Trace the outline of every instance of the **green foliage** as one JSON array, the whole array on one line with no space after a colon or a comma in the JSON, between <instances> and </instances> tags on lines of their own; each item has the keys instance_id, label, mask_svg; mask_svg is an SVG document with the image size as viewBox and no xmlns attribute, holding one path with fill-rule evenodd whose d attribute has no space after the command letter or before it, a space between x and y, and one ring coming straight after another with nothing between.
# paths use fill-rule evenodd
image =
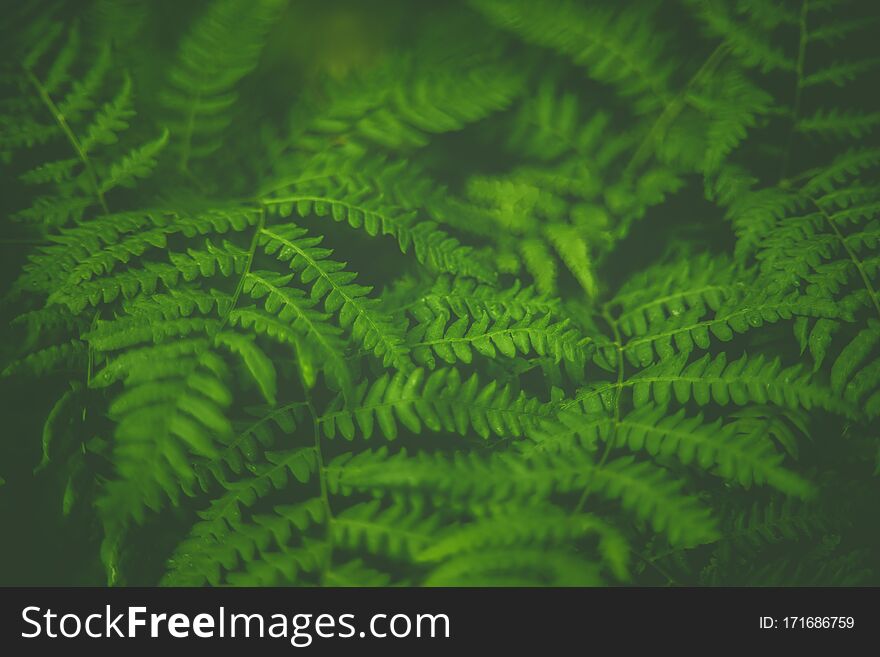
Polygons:
<instances>
[{"instance_id":1,"label":"green foliage","mask_svg":"<svg viewBox=\"0 0 880 657\"><path fill-rule=\"evenodd\" d=\"M430 431L456 432L466 437L471 430L486 440L490 435L521 437L545 418L552 417L553 404L543 403L520 392L515 392L509 384L499 388L494 381L481 387L477 376L473 375L463 382L457 369L438 369L425 378L423 369L416 369L408 376L399 371L392 377L384 375L369 386L361 384L351 404L322 416L318 420L327 436L333 438L337 431L350 441L355 437L355 421L364 439L369 439L373 434L376 423L386 439L393 440L398 437L398 421L411 433L421 433L423 424Z\"/></svg>"},{"instance_id":2,"label":"green foliage","mask_svg":"<svg viewBox=\"0 0 880 657\"><path fill-rule=\"evenodd\" d=\"M232 121L231 111L237 99L236 86L257 64L269 28L285 4L284 0L261 0L257 2L236 0L212 3L198 16L181 42L176 60L168 72L168 83L161 96L162 103L166 107L173 148L180 171L186 171L193 161L207 158L221 147L223 133Z\"/></svg>"},{"instance_id":3,"label":"green foliage","mask_svg":"<svg viewBox=\"0 0 880 657\"><path fill-rule=\"evenodd\" d=\"M409 368L408 348L390 318L377 309L378 301L367 297L372 288L354 283L357 274L345 271L345 263L329 260L332 250L320 247L323 237L306 237L306 231L294 224L262 228L257 235L257 245L262 247L266 254L274 256L297 274L300 283L309 287L310 297L314 300L322 300L325 311L331 315L337 314L340 325L351 333L352 338L375 356L381 358L383 365L403 369Z\"/></svg>"},{"instance_id":4,"label":"green foliage","mask_svg":"<svg viewBox=\"0 0 880 657\"><path fill-rule=\"evenodd\" d=\"M649 111L670 99L671 93L669 86L672 68L668 59L662 53L664 39L657 34L651 23L651 13L634 8L624 12L615 13L604 8L586 9L573 2L555 2L551 10L542 9L526 1L512 1L476 0L472 3L493 21L520 34L526 40L557 51L572 59L577 64L587 68L591 77L601 82L614 85L622 95L633 97L638 111Z\"/></svg>"},{"instance_id":5,"label":"green foliage","mask_svg":"<svg viewBox=\"0 0 880 657\"><path fill-rule=\"evenodd\" d=\"M128 74L123 72L122 81L110 79L110 45L104 45L90 61L84 56L79 25L75 23L65 32L61 23L51 22L51 27L23 55L23 67L11 78L20 88L31 86L32 95L14 107L15 113L1 116L5 134L1 141L5 159L23 148L60 141L67 142L69 156L57 160L43 161L36 167L18 174L24 182L50 188L49 193L32 195L32 204L17 211L16 218L50 226L59 226L80 221L87 210L93 207L108 213L107 194L119 186L131 186L135 179L148 177L157 164L155 159L168 139L164 130L158 139L126 150L122 138L135 114L133 107L133 83ZM39 119L27 117L28 127L20 132L15 124L30 112ZM73 65L86 66L83 78L74 77ZM113 95L108 101L101 101L110 88Z\"/></svg>"},{"instance_id":6,"label":"green foliage","mask_svg":"<svg viewBox=\"0 0 880 657\"><path fill-rule=\"evenodd\" d=\"M195 6L64 3L3 30L12 51L0 79L0 155L9 180L10 239L25 243L4 303L11 317L2 372L40 403L32 440L37 485L63 492L59 512L85 533L111 584L389 586L812 583L876 583L877 548L870 505L843 502L876 499L877 419L880 414L880 205L877 109L862 102L877 65L862 27L877 18L870 6L850 20L811 3L739 1L666 3L482 0L425 8L381 5L389 20L369 21L360 2L307 11L283 0L215 0ZM27 479L4 461L5 493Z\"/></svg>"}]
</instances>

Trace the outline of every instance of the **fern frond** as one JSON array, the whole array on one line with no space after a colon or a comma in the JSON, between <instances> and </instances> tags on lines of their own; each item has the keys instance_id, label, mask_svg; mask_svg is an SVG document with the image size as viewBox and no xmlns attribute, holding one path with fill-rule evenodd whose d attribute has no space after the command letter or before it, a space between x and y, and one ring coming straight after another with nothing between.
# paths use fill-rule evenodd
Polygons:
<instances>
[{"instance_id":1,"label":"fern frond","mask_svg":"<svg viewBox=\"0 0 880 657\"><path fill-rule=\"evenodd\" d=\"M187 249L187 253L168 253L169 262L146 262L142 269L131 269L86 281L72 279L58 286L49 298L49 302L64 304L77 314L87 307L113 303L120 297L130 299L141 294L153 294L161 285L170 290L176 287L180 281L192 281L200 277L214 276L218 272L225 276L242 272L248 260L247 252L226 241L220 247L206 240L205 250Z\"/></svg>"},{"instance_id":2,"label":"fern frond","mask_svg":"<svg viewBox=\"0 0 880 657\"><path fill-rule=\"evenodd\" d=\"M794 70L795 62L784 53L782 49L772 43L766 21L750 21L748 14L745 21L739 20L731 13L730 2L701 2L694 0L687 3L693 6L696 14L703 24L706 31L710 36L723 39L728 48L747 67L756 68L765 73L776 70L787 71Z\"/></svg>"},{"instance_id":3,"label":"fern frond","mask_svg":"<svg viewBox=\"0 0 880 657\"><path fill-rule=\"evenodd\" d=\"M157 165L157 157L168 141L169 133L166 128L156 140L147 143L131 151L119 161L112 164L107 174L101 181L100 191L105 194L117 186L132 187L138 178L145 178L149 176Z\"/></svg>"},{"instance_id":4,"label":"fern frond","mask_svg":"<svg viewBox=\"0 0 880 657\"><path fill-rule=\"evenodd\" d=\"M206 291L194 286L183 285L171 289L166 293L160 293L147 296L139 296L123 302L122 306L127 314L147 319L151 322L166 320L172 320L199 314L204 316L221 317L227 317L231 309L232 295L213 289Z\"/></svg>"},{"instance_id":5,"label":"fern frond","mask_svg":"<svg viewBox=\"0 0 880 657\"><path fill-rule=\"evenodd\" d=\"M495 380L482 387L477 376L473 375L464 381L456 369L438 369L425 376L425 371L420 368L407 375L400 371L392 376L386 374L371 383L364 382L357 389L350 403L341 408L328 410L319 420L325 435L333 439L338 431L346 440L352 440L358 428L366 440L373 435L376 423L385 439L393 440L398 437L400 423L410 432L417 434L425 428L435 432L443 431L465 435L471 430L486 440L492 433L502 438L522 436L544 420L553 417L553 403L543 403L508 385L499 386Z\"/></svg>"},{"instance_id":6,"label":"fern frond","mask_svg":"<svg viewBox=\"0 0 880 657\"><path fill-rule=\"evenodd\" d=\"M555 260L544 242L536 239L528 239L521 242L520 249L529 273L534 277L537 288L544 294L552 294L556 292L557 270Z\"/></svg>"},{"instance_id":7,"label":"fern frond","mask_svg":"<svg viewBox=\"0 0 880 657\"><path fill-rule=\"evenodd\" d=\"M58 108L62 114L75 120L84 112L93 108L95 104L95 98L111 66L111 51L109 47L102 47L94 61L81 79L73 81L70 90L58 103Z\"/></svg>"},{"instance_id":8,"label":"fern frond","mask_svg":"<svg viewBox=\"0 0 880 657\"><path fill-rule=\"evenodd\" d=\"M114 376L125 380L125 391L115 398L109 409L110 416L117 423L114 435L113 458L117 476L104 484L101 496L96 503L105 531L101 552L110 584L117 582L120 542L131 521L142 523L146 509L159 509L167 498L176 503L182 491L192 495L196 478L189 453L213 458L217 453L217 443L232 436L232 428L224 412L231 401L231 395L225 383L226 367L222 360L209 351L206 340L198 339L181 348L186 342L178 342L130 351L110 362L96 379L104 384Z\"/></svg>"},{"instance_id":9,"label":"fern frond","mask_svg":"<svg viewBox=\"0 0 880 657\"><path fill-rule=\"evenodd\" d=\"M392 365L400 369L410 369L408 350L398 329L377 308L377 302L367 296L371 288L354 283L355 274L344 271L345 264L327 259L333 252L320 246L322 237L307 237L304 229L292 224L285 226L274 226L260 230L259 244L268 255L273 255L279 260L287 263L304 285L311 285L310 298L318 300L323 299L325 311L338 316L340 324L351 332L352 336L386 365Z\"/></svg>"},{"instance_id":10,"label":"fern frond","mask_svg":"<svg viewBox=\"0 0 880 657\"><path fill-rule=\"evenodd\" d=\"M829 139L852 138L860 138L872 132L876 126L880 124L880 112L867 113L856 111L838 110L833 108L827 111L819 109L813 116L799 118L795 128L800 132Z\"/></svg>"},{"instance_id":11,"label":"fern frond","mask_svg":"<svg viewBox=\"0 0 880 657\"><path fill-rule=\"evenodd\" d=\"M822 513L808 513L815 510L808 505L788 499L781 501L774 497L767 505L756 503L746 510L730 514L722 524L723 542L753 551L766 545L788 540L797 540L804 537L812 538L828 529L831 524L829 519Z\"/></svg>"},{"instance_id":12,"label":"fern frond","mask_svg":"<svg viewBox=\"0 0 880 657\"><path fill-rule=\"evenodd\" d=\"M242 292L257 300L262 300L265 312L252 308L235 309L229 315L230 322L246 329L251 328L276 340L293 346L296 351L303 379L310 388L314 383L316 370L322 369L341 390L348 392L350 387L351 372L345 356L345 345L339 328L329 322L330 314L316 310L317 300L307 297L304 292L288 285L293 275L282 276L267 272L249 272L245 277Z\"/></svg>"},{"instance_id":13,"label":"fern frond","mask_svg":"<svg viewBox=\"0 0 880 657\"><path fill-rule=\"evenodd\" d=\"M409 561L430 543L439 523L439 518L435 516L425 517L418 505L411 508L404 504L397 503L383 508L381 500L373 500L351 506L333 516L330 525L335 547L373 554Z\"/></svg>"},{"instance_id":14,"label":"fern frond","mask_svg":"<svg viewBox=\"0 0 880 657\"><path fill-rule=\"evenodd\" d=\"M586 514L569 515L554 507L543 507L536 507L498 508L487 516L475 518L472 522L445 530L418 554L419 561L432 562L442 562L457 557L464 559L495 549L515 549L524 546L541 546L548 547L579 540L594 534L598 539L597 550L615 578L626 581L629 577L629 547L625 538L615 529L597 516Z\"/></svg>"},{"instance_id":15,"label":"fern frond","mask_svg":"<svg viewBox=\"0 0 880 657\"><path fill-rule=\"evenodd\" d=\"M343 143L354 154L362 154L366 149L364 144L374 144L389 150L409 150L426 145L430 135L458 130L510 105L513 99L521 93L525 80L524 72L492 56L448 56L438 59L428 54L421 58L395 56L358 81L347 80L341 88L331 87L325 91L331 102L314 102L313 117L302 126L294 126L292 140L298 148L312 152L325 151L329 145Z\"/></svg>"},{"instance_id":16,"label":"fern frond","mask_svg":"<svg viewBox=\"0 0 880 657\"><path fill-rule=\"evenodd\" d=\"M649 323L667 319L671 316L679 316L689 311L700 315L721 309L725 302L737 295L744 284L737 281L732 262L706 255L692 260L678 260L672 264L654 266L626 281L610 301L609 305L620 310L616 320L625 336L636 335L645 332Z\"/></svg>"},{"instance_id":17,"label":"fern frond","mask_svg":"<svg viewBox=\"0 0 880 657\"><path fill-rule=\"evenodd\" d=\"M32 184L61 183L69 180L74 177L75 170L79 164L79 160L75 158L71 158L42 164L20 175L20 179L24 182Z\"/></svg>"},{"instance_id":18,"label":"fern frond","mask_svg":"<svg viewBox=\"0 0 880 657\"><path fill-rule=\"evenodd\" d=\"M762 242L765 237L782 217L805 206L807 201L799 193L774 187L743 193L731 203L725 217L732 222L737 238L736 255L738 260L745 261Z\"/></svg>"},{"instance_id":19,"label":"fern frond","mask_svg":"<svg viewBox=\"0 0 880 657\"><path fill-rule=\"evenodd\" d=\"M655 466L626 457L613 460L599 467L583 452L573 452L562 457L539 452L529 460L513 457L510 453L497 452L487 461L473 454L458 454L451 458L440 454L431 455L423 452L408 458L405 449L390 456L385 448L375 451L366 451L353 456L346 454L328 464L328 486L333 493L349 494L357 490L376 493L412 490L424 490L456 500L508 501L543 498L553 493L580 491L586 488L610 499L616 499L639 519L650 523L655 530L666 532L674 544L693 545L716 540L717 530L708 510L699 506L695 500L680 493L680 485Z\"/></svg>"},{"instance_id":20,"label":"fern frond","mask_svg":"<svg viewBox=\"0 0 880 657\"><path fill-rule=\"evenodd\" d=\"M802 189L805 194L812 195L822 192L827 194L833 191L837 185L844 182L850 178L856 176L864 170L880 165L880 149L874 148L857 148L850 150L834 159L831 163L820 172L810 178Z\"/></svg>"},{"instance_id":21,"label":"fern frond","mask_svg":"<svg viewBox=\"0 0 880 657\"><path fill-rule=\"evenodd\" d=\"M591 259L587 242L576 228L560 224L553 224L545 229L548 238L569 270L574 276L588 297L595 297L598 293L598 286Z\"/></svg>"},{"instance_id":22,"label":"fern frond","mask_svg":"<svg viewBox=\"0 0 880 657\"><path fill-rule=\"evenodd\" d=\"M802 84L806 88L829 83L841 87L856 79L860 76L880 66L880 57L856 61L846 62L835 62L804 77Z\"/></svg>"},{"instance_id":23,"label":"fern frond","mask_svg":"<svg viewBox=\"0 0 880 657\"><path fill-rule=\"evenodd\" d=\"M31 353L19 360L14 361L6 366L2 373L3 378L16 374L23 373L33 376L41 376L60 369L77 370L86 361L87 353L86 344L81 340L75 339L68 342L47 347Z\"/></svg>"},{"instance_id":24,"label":"fern frond","mask_svg":"<svg viewBox=\"0 0 880 657\"><path fill-rule=\"evenodd\" d=\"M95 327L82 335L91 347L103 352L115 351L146 343L160 344L170 338L201 335L214 336L220 328L220 321L196 317L155 320L146 323L139 317L124 317L109 321L97 320Z\"/></svg>"},{"instance_id":25,"label":"fern frond","mask_svg":"<svg viewBox=\"0 0 880 657\"><path fill-rule=\"evenodd\" d=\"M38 116L42 113L50 115L55 125L44 125L32 121L21 137L10 142L0 139L6 150L57 140L66 140L69 152L76 156L44 163L22 176L25 181L40 184L54 183L54 193L37 196L30 206L15 213L16 218L53 227L81 221L84 214L92 205L97 205L105 214L109 213L106 194L120 184L131 186L135 178L148 177L155 164L151 158L161 149L162 140L131 149L131 155L117 162L111 147L119 141L135 114L132 101L133 83L128 73L123 70L120 84L112 100L103 103L99 100L104 88L109 86L110 48L104 43L80 80L75 79L72 73L79 65L81 46L77 24L68 30L66 41L53 55L48 66L39 65L43 55L52 50L50 40L41 43L24 61L25 75L37 98L28 107L19 109ZM1 116L0 123L16 121L15 117Z\"/></svg>"},{"instance_id":26,"label":"fern frond","mask_svg":"<svg viewBox=\"0 0 880 657\"><path fill-rule=\"evenodd\" d=\"M66 41L60 48L51 65L47 71L43 85L47 93L54 94L64 84L70 81L70 69L76 58L81 45L79 25L74 24L67 33Z\"/></svg>"},{"instance_id":27,"label":"fern frond","mask_svg":"<svg viewBox=\"0 0 880 657\"><path fill-rule=\"evenodd\" d=\"M828 389L812 380L799 364L785 368L778 358L768 359L763 356L744 356L731 362L723 352L714 357L708 353L689 363L686 354L681 354L663 359L637 373L622 385L632 388L633 402L638 409L653 400L659 404L665 404L674 398L681 405L693 400L702 407L713 403L724 406L732 402L737 405L772 403L781 407L810 409L816 407L848 415L856 415L856 409L828 394Z\"/></svg>"},{"instance_id":28,"label":"fern frond","mask_svg":"<svg viewBox=\"0 0 880 657\"><path fill-rule=\"evenodd\" d=\"M483 263L473 249L463 246L434 222L417 220L417 210L407 210L388 201L382 194L374 195L374 191L361 180L349 178L326 179L319 181L312 180L308 185L290 186L262 199L262 203L274 214L284 217L290 216L294 210L300 217L308 217L313 214L319 217L329 216L336 222L345 222L354 229L363 229L369 236L389 235L396 239L402 252L405 253L412 247L418 261L439 272L453 272L491 282L495 280L495 273Z\"/></svg>"},{"instance_id":29,"label":"fern frond","mask_svg":"<svg viewBox=\"0 0 880 657\"><path fill-rule=\"evenodd\" d=\"M704 318L698 309L657 321L644 327L636 326L636 332L623 344L623 353L633 365L647 366L656 360L669 357L676 353L689 353L695 348L708 349L713 337L723 342L731 341L735 334L744 333L765 323L773 323L799 315L815 317L837 318L841 316L841 309L828 300L795 293L787 294L762 290L759 294L731 302Z\"/></svg>"},{"instance_id":30,"label":"fern frond","mask_svg":"<svg viewBox=\"0 0 880 657\"><path fill-rule=\"evenodd\" d=\"M539 9L531 3L518 0L472 0L471 4L497 25L519 35L525 40L554 50L571 58L574 62L587 68L591 76L600 81L616 86L621 94L635 98L635 107L642 112L648 112L671 100L670 83L672 68L668 58L662 55L664 40L649 23L649 15L644 11L624 11L616 14L600 8L587 9L574 2L558 1L550 8Z\"/></svg>"},{"instance_id":31,"label":"fern frond","mask_svg":"<svg viewBox=\"0 0 880 657\"><path fill-rule=\"evenodd\" d=\"M439 276L433 283L429 290L414 301L407 305L407 309L418 322L429 321L438 315L445 314L458 318L479 316L484 313L494 320L507 316L518 321L527 316L538 317L557 314L559 307L558 300L539 295L533 287L522 286L518 281L509 288L502 289L463 277Z\"/></svg>"},{"instance_id":32,"label":"fern frond","mask_svg":"<svg viewBox=\"0 0 880 657\"><path fill-rule=\"evenodd\" d=\"M534 97L528 99L517 113L508 141L508 147L517 152L547 161L555 159L572 149L582 152L595 142L598 135L609 120L608 114L596 113L582 126L577 97L573 94L558 90L552 79L542 81Z\"/></svg>"},{"instance_id":33,"label":"fern frond","mask_svg":"<svg viewBox=\"0 0 880 657\"><path fill-rule=\"evenodd\" d=\"M815 489L799 476L781 466L784 457L775 450L772 443L765 434L766 428L759 424L734 421L724 425L719 419L708 423L701 414L688 416L683 408L672 414L665 406L643 405L616 422L609 418L599 421L584 422L576 431L581 443L597 439L611 441L614 446L627 448L634 451L644 450L653 457L663 459L674 456L684 465L692 465L700 470L712 469L722 478L733 481L746 488L756 485L767 484L789 495L805 498L815 495Z\"/></svg>"},{"instance_id":34,"label":"fern frond","mask_svg":"<svg viewBox=\"0 0 880 657\"><path fill-rule=\"evenodd\" d=\"M287 561L281 570L289 582L295 581L300 571L310 571L317 567L316 559L308 557L309 549L288 546L290 536L324 520L324 507L317 497L302 503L276 507L273 514L254 514L247 519L243 512L276 488L283 488L291 477L301 484L308 483L317 467L314 451L306 447L286 452L267 453L268 463L256 468L253 477L225 484L227 491L199 515L201 520L194 525L189 535L178 547L168 564L168 570L161 584L168 586L192 586L207 583L217 585L225 582L243 584L250 576L259 575L260 565L257 554L265 560L263 565L279 565L281 560ZM239 573L243 565L245 572Z\"/></svg>"},{"instance_id":35,"label":"fern frond","mask_svg":"<svg viewBox=\"0 0 880 657\"><path fill-rule=\"evenodd\" d=\"M472 363L474 350L484 357L495 358L500 353L503 357L511 358L532 353L553 358L556 363L563 359L577 365L583 366L587 352L585 339L566 321L552 322L550 315L534 317L527 315L516 322L507 314L491 321L487 312L473 318L463 316L450 323L447 315L443 313L413 326L407 334L406 339L415 361L432 369L436 366L435 355L450 366L459 361Z\"/></svg>"},{"instance_id":36,"label":"fern frond","mask_svg":"<svg viewBox=\"0 0 880 657\"><path fill-rule=\"evenodd\" d=\"M868 28L877 23L880 18L869 16L863 16L856 19L847 19L823 21L821 24L810 29L807 36L809 41L820 42L825 43L829 45L846 38L861 29Z\"/></svg>"},{"instance_id":37,"label":"fern frond","mask_svg":"<svg viewBox=\"0 0 880 657\"><path fill-rule=\"evenodd\" d=\"M216 482L222 489L229 482L259 469L270 457L267 453L284 444L304 422L304 405L301 401L279 406L247 408L245 411L249 417L245 420L232 421L236 437L220 448L217 459L198 459L193 466L200 488L209 493Z\"/></svg>"},{"instance_id":38,"label":"fern frond","mask_svg":"<svg viewBox=\"0 0 880 657\"><path fill-rule=\"evenodd\" d=\"M747 16L750 21L764 29L772 29L782 25L796 25L799 20L797 11L783 2L764 2L760 0L737 0L734 10L738 14Z\"/></svg>"},{"instance_id":39,"label":"fern frond","mask_svg":"<svg viewBox=\"0 0 880 657\"><path fill-rule=\"evenodd\" d=\"M831 371L831 386L836 393L842 394L847 401L862 408L869 417L874 417L880 414L880 357L876 358L875 349L880 343L880 323L875 319L870 319L865 327L843 349L833 364Z\"/></svg>"},{"instance_id":40,"label":"fern frond","mask_svg":"<svg viewBox=\"0 0 880 657\"><path fill-rule=\"evenodd\" d=\"M766 92L758 87L738 71L733 70L718 75L714 83L720 87L720 91L716 97L694 93L689 94L689 101L710 118L706 133L706 148L702 165L703 172L711 174L717 172L728 156L747 136L748 130L756 126L761 116L768 113L772 105L772 97Z\"/></svg>"},{"instance_id":41,"label":"fern frond","mask_svg":"<svg viewBox=\"0 0 880 657\"><path fill-rule=\"evenodd\" d=\"M604 582L600 574L601 566L585 559L580 555L568 550L558 549L517 547L515 548L491 549L479 553L451 559L436 568L426 579L426 586L581 586L601 586Z\"/></svg>"},{"instance_id":42,"label":"fern frond","mask_svg":"<svg viewBox=\"0 0 880 657\"><path fill-rule=\"evenodd\" d=\"M260 0L256 2L237 0L222 0L211 4L197 20L180 46L177 60L168 77L168 87L160 98L168 113L167 124L171 134L170 150L176 154L179 168L186 171L192 161L206 158L220 148L224 132L231 122L230 109L237 100L236 85L256 67L269 27L284 5L284 0Z\"/></svg>"},{"instance_id":43,"label":"fern frond","mask_svg":"<svg viewBox=\"0 0 880 657\"><path fill-rule=\"evenodd\" d=\"M93 121L86 129L86 133L80 141L82 151L88 155L98 144L109 145L118 142L118 134L129 127L128 120L135 115L132 105L132 83L130 77L125 77L122 86L114 99L101 107Z\"/></svg>"},{"instance_id":44,"label":"fern frond","mask_svg":"<svg viewBox=\"0 0 880 657\"><path fill-rule=\"evenodd\" d=\"M40 247L30 256L16 285L23 288L47 292L66 282L70 282L71 273L75 270L74 283L112 272L118 263L128 263L132 257L140 256L150 249L164 247L169 237L180 234L188 238L216 233L239 232L257 223L259 215L254 209L233 207L198 211L194 213L154 210L120 213L99 217L74 227L62 228L49 237L50 244Z\"/></svg>"},{"instance_id":45,"label":"fern frond","mask_svg":"<svg viewBox=\"0 0 880 657\"><path fill-rule=\"evenodd\" d=\"M277 374L273 362L255 342L252 336L227 331L219 333L215 336L215 344L222 346L239 355L254 381L258 386L267 403L274 405L276 401L277 387Z\"/></svg>"}]
</instances>

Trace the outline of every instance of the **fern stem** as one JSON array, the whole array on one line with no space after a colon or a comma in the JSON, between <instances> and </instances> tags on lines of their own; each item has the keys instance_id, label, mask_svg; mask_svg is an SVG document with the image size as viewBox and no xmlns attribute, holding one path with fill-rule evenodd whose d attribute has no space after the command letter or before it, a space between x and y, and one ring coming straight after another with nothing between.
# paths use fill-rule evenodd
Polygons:
<instances>
[{"instance_id":1,"label":"fern stem","mask_svg":"<svg viewBox=\"0 0 880 657\"><path fill-rule=\"evenodd\" d=\"M87 355L86 387L89 388L94 364L94 349L90 343L89 345ZM100 314L100 310L96 310L91 321L89 331L94 331Z\"/></svg>"},{"instance_id":2,"label":"fern stem","mask_svg":"<svg viewBox=\"0 0 880 657\"><path fill-rule=\"evenodd\" d=\"M186 126L180 158L178 165L178 170L182 173L189 173L188 165L191 149L192 136L194 131L196 110L201 100L201 86L200 86L194 101L191 103L187 117Z\"/></svg>"},{"instance_id":3,"label":"fern stem","mask_svg":"<svg viewBox=\"0 0 880 657\"><path fill-rule=\"evenodd\" d=\"M321 435L319 427L319 417L311 401L308 391L304 392L307 399L306 405L311 415L313 421L314 441L314 447L317 463L317 470L319 482L321 501L325 511L326 519L325 539L327 547L324 566L321 571L321 584L325 586L325 578L332 568L333 556L332 527L333 515L330 503L328 487L326 481L326 468L324 462L321 445Z\"/></svg>"},{"instance_id":4,"label":"fern stem","mask_svg":"<svg viewBox=\"0 0 880 657\"><path fill-rule=\"evenodd\" d=\"M98 179L91 162L78 139L70 127L65 117L51 98L43 85L30 69L26 69L27 76L36 89L40 98L47 107L63 132L83 164L88 178L99 203L104 213L109 215L109 210L103 194L98 184Z\"/></svg>"},{"instance_id":5,"label":"fern stem","mask_svg":"<svg viewBox=\"0 0 880 657\"><path fill-rule=\"evenodd\" d=\"M624 170L624 177L628 177L636 167L643 163L650 155L653 150L653 145L675 119L686 104L686 98L689 91L694 86L706 75L714 70L723 60L727 53L727 44L723 42L715 49L698 70L690 79L682 91L666 104L663 111L652 125L649 131L628 163Z\"/></svg>"},{"instance_id":6,"label":"fern stem","mask_svg":"<svg viewBox=\"0 0 880 657\"><path fill-rule=\"evenodd\" d=\"M603 315L613 331L614 341L617 351L617 380L613 398L614 410L614 425L611 435L599 464L599 467L603 466L607 459L616 436L617 428L620 423L620 400L623 383L624 373L624 363L622 341L620 332L617 323L611 316L607 309L603 311Z\"/></svg>"},{"instance_id":7,"label":"fern stem","mask_svg":"<svg viewBox=\"0 0 880 657\"><path fill-rule=\"evenodd\" d=\"M623 385L624 371L624 362L621 335L617 323L613 318L606 305L602 312L602 316L610 327L614 337L613 344L617 353L617 379L613 394L613 408L614 414L612 426L608 435L603 453L597 466L592 472L601 469L606 463L615 442L620 420L620 399ZM582 511L589 495L592 474L591 473L572 514L577 514Z\"/></svg>"},{"instance_id":8,"label":"fern stem","mask_svg":"<svg viewBox=\"0 0 880 657\"><path fill-rule=\"evenodd\" d=\"M832 218L822 206L814 199L810 196L810 200L813 204L822 214L834 233L855 267L868 293L876 312L880 317L880 299L878 299L878 294L857 255L849 246L846 241L846 238L837 226Z\"/></svg>"},{"instance_id":9,"label":"fern stem","mask_svg":"<svg viewBox=\"0 0 880 657\"><path fill-rule=\"evenodd\" d=\"M260 234L264 227L266 214L265 207L261 206L258 222L253 234L245 266L241 274L227 311L224 314L218 332L222 330L228 322L230 314L235 308L242 292L244 284L250 272L257 247Z\"/></svg>"},{"instance_id":10,"label":"fern stem","mask_svg":"<svg viewBox=\"0 0 880 657\"><path fill-rule=\"evenodd\" d=\"M783 160L779 178L781 180L785 179L789 163L790 154L794 141L795 132L800 109L803 85L803 78L807 39L807 26L808 0L803 0L801 8L799 23L799 37L798 56L796 64L796 74L795 95L792 110L790 115L791 124L783 154Z\"/></svg>"}]
</instances>

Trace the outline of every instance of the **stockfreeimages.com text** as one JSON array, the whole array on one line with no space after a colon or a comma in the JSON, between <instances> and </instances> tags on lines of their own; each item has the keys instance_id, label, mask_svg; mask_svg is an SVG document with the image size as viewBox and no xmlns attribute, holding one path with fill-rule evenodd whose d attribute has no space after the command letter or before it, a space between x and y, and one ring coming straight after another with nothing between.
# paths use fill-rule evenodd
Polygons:
<instances>
[{"instance_id":1,"label":"stockfreeimages.com text","mask_svg":"<svg viewBox=\"0 0 880 657\"><path fill-rule=\"evenodd\" d=\"M22 610L22 617L27 629L20 634L25 638L75 638L83 635L92 638L131 638L146 637L155 638L169 636L173 638L261 638L266 637L288 639L294 647L307 647L317 638L408 638L449 638L451 634L450 618L445 614L373 614L362 629L358 629L354 614L323 614L300 613L294 615L247 613L232 613L221 607L214 613L199 613L193 616L182 613L151 613L143 606L126 607L123 612L114 612L108 604L103 611L83 616L29 605Z\"/></svg>"}]
</instances>

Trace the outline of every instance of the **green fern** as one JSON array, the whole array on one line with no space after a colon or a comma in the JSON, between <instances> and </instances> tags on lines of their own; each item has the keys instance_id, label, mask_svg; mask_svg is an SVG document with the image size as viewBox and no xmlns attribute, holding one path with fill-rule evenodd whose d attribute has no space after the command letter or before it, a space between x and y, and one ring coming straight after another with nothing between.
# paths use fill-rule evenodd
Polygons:
<instances>
[{"instance_id":1,"label":"green fern","mask_svg":"<svg viewBox=\"0 0 880 657\"><path fill-rule=\"evenodd\" d=\"M26 498L37 489L59 492L59 520L83 530L111 584L367 586L875 583L877 563L870 502L877 495L877 418L880 414L880 217L878 113L861 102L878 63L866 53L876 10L849 17L833 2L726 0L622 7L612 2L477 0L431 8L389 3L374 21L358 2L308 9L280 0L214 0L182 12L179 29L164 30L162 10L133 3L66 3L24 9L0 29L11 53L0 76L0 159L10 186L5 210L18 220L1 239L14 277L3 303L9 314L2 371L41 409L32 429L20 408L22 435L0 483Z\"/></svg>"},{"instance_id":2,"label":"green fern","mask_svg":"<svg viewBox=\"0 0 880 657\"><path fill-rule=\"evenodd\" d=\"M235 88L238 82L254 69L257 64L267 31L285 4L284 0L261 0L257 3L228 0L211 4L195 22L186 38L182 40L176 62L168 74L168 84L162 96L162 103L167 109L172 148L176 155L178 168L186 172L192 161L204 159L221 147L223 131L232 123L231 110L237 98Z\"/></svg>"},{"instance_id":3,"label":"green fern","mask_svg":"<svg viewBox=\"0 0 880 657\"><path fill-rule=\"evenodd\" d=\"M168 136L164 131L158 139L119 153L120 135L129 129L131 120L135 115L132 98L134 85L126 72L123 76L111 99L99 105L95 98L109 86L110 48L102 48L80 81L72 77L72 67L83 57L79 26L75 23L63 37L59 23L53 23L53 28L42 36L24 57L20 84L31 86L33 97L16 109L23 114L31 112L36 116L45 117L46 123L32 123L23 141L10 140L6 148L15 149L55 141L66 141L67 147L66 158L41 163L38 167L19 174L26 183L55 186L53 193L34 196L32 205L17 211L15 218L48 226L62 226L71 222L78 222L91 206L108 213L107 193L119 186L130 186L135 178L147 178L156 166L155 158L165 145ZM19 121L21 114L3 116L3 124Z\"/></svg>"}]
</instances>

